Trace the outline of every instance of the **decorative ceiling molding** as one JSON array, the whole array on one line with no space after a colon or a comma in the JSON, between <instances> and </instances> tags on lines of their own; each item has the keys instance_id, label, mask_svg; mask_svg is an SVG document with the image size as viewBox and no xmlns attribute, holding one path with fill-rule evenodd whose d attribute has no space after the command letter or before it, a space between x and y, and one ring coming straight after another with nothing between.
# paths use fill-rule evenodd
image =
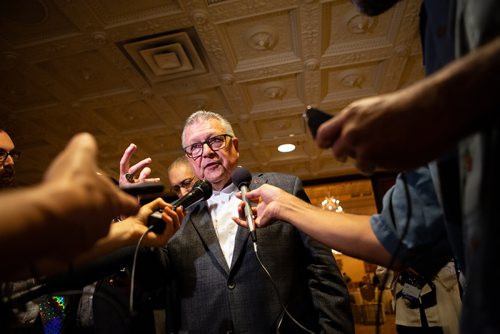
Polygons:
<instances>
[{"instance_id":1,"label":"decorative ceiling molding","mask_svg":"<svg viewBox=\"0 0 500 334\"><path fill-rule=\"evenodd\" d=\"M259 25L250 28L246 33L247 41L248 45L252 48L259 51L268 50L272 50L276 45L278 43L279 37L277 30L273 27L269 25Z\"/></svg>"},{"instance_id":2,"label":"decorative ceiling molding","mask_svg":"<svg viewBox=\"0 0 500 334\"><path fill-rule=\"evenodd\" d=\"M75 132L88 131L95 135L99 144L99 166L107 174L117 176L120 156L131 141L140 147L132 162L151 156L153 175L166 181L168 164L182 154L180 136L185 119L195 110L206 109L221 113L231 122L239 139L240 163L253 171L293 173L305 180L328 178L357 173L352 161L341 163L333 158L330 150L320 150L312 139L301 116L307 105L313 105L333 114L339 112L353 100L392 91L409 85L423 76L418 34L418 14L421 0L404 0L382 15L372 18L361 15L349 0L152 0L134 1L106 0L21 0L0 2L0 113L3 127L7 127L17 147L23 151L23 158L16 166L21 185L39 181L49 163ZM276 146L288 142L296 146L295 152L279 153Z\"/></svg>"},{"instance_id":3,"label":"decorative ceiling molding","mask_svg":"<svg viewBox=\"0 0 500 334\"><path fill-rule=\"evenodd\" d=\"M134 61L134 64L140 73L148 80L151 85L165 81L169 81L189 76L204 74L207 70L187 31L172 34L167 34L123 43L123 47L128 56Z\"/></svg>"}]
</instances>

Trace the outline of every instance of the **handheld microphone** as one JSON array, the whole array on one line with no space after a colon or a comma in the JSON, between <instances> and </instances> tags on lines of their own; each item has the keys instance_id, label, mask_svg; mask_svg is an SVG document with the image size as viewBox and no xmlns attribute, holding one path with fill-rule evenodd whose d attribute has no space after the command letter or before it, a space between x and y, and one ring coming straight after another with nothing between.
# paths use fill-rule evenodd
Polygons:
<instances>
[{"instance_id":1,"label":"handheld microphone","mask_svg":"<svg viewBox=\"0 0 500 334\"><path fill-rule=\"evenodd\" d=\"M253 218L252 210L247 198L246 199L246 194L249 190L249 186L252 179L252 177L248 169L240 166L233 171L231 178L234 185L240 190L242 195L242 199L245 203L244 210L247 222L253 242L255 243L257 240L255 228L255 224Z\"/></svg>"},{"instance_id":2,"label":"handheld microphone","mask_svg":"<svg viewBox=\"0 0 500 334\"><path fill-rule=\"evenodd\" d=\"M176 200L172 202L173 210L176 210L177 207L182 206L186 209L202 200L206 200L212 196L212 187L210 183L204 180L198 180L194 185L190 192L181 198ZM152 213L148 219L148 226L154 225L152 231L157 234L161 234L165 228L165 223L161 218L163 210L159 210Z\"/></svg>"},{"instance_id":3,"label":"handheld microphone","mask_svg":"<svg viewBox=\"0 0 500 334\"><path fill-rule=\"evenodd\" d=\"M193 186L193 187L189 193L171 203L174 210L181 205L185 209L193 205L202 200L206 200L212 196L212 185L208 182L204 180L198 180Z\"/></svg>"}]
</instances>

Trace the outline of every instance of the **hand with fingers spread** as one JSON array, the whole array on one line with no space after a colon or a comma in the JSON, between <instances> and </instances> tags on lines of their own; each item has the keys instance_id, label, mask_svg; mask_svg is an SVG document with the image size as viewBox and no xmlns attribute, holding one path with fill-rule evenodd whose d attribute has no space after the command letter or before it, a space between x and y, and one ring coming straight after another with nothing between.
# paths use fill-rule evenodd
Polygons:
<instances>
[{"instance_id":1,"label":"hand with fingers spread","mask_svg":"<svg viewBox=\"0 0 500 334\"><path fill-rule=\"evenodd\" d=\"M153 160L150 158L146 158L131 166L130 167L132 155L137 151L137 146L133 143L125 150L120 162L120 168L119 185L122 186L128 185L132 183L160 182L160 178L148 178L151 173L151 169L149 166Z\"/></svg>"}]
</instances>

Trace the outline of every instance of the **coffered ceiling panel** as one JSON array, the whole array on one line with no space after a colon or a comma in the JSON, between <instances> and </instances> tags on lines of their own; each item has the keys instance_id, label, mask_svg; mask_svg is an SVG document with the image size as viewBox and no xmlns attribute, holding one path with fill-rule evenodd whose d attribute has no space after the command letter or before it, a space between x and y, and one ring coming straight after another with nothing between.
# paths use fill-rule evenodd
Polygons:
<instances>
[{"instance_id":1,"label":"coffered ceiling panel","mask_svg":"<svg viewBox=\"0 0 500 334\"><path fill-rule=\"evenodd\" d=\"M231 60L234 65L234 71L248 70L250 68L269 66L273 64L281 64L300 60L299 42L296 27L298 26L296 9L295 10L281 11L259 16L253 16L246 19L234 21L217 26L221 32L223 40L227 42L229 50L229 55L234 55Z\"/></svg>"},{"instance_id":2,"label":"coffered ceiling panel","mask_svg":"<svg viewBox=\"0 0 500 334\"><path fill-rule=\"evenodd\" d=\"M15 1L4 1L0 2L0 36L14 45L19 45L29 43L36 43L41 40L55 38L66 35L74 34L79 32L78 28L64 14L54 1L50 0L17 0Z\"/></svg>"},{"instance_id":3,"label":"coffered ceiling panel","mask_svg":"<svg viewBox=\"0 0 500 334\"><path fill-rule=\"evenodd\" d=\"M179 116L185 119L195 110L200 110L202 109L209 110L220 113L226 113L230 110L226 104L226 100L219 86L211 89L200 90L195 94L190 93L165 97L166 99L173 108L179 111ZM230 111L226 116L230 116Z\"/></svg>"},{"instance_id":4,"label":"coffered ceiling panel","mask_svg":"<svg viewBox=\"0 0 500 334\"><path fill-rule=\"evenodd\" d=\"M148 131L153 128L162 127L166 127L166 125L149 105L144 101L137 101L110 108L101 108L96 110L99 117L106 121L115 128L116 131L120 131L124 133L145 130L143 131Z\"/></svg>"},{"instance_id":5,"label":"coffered ceiling panel","mask_svg":"<svg viewBox=\"0 0 500 334\"><path fill-rule=\"evenodd\" d=\"M284 117L269 118L255 121L255 126L257 127L257 131L259 135L258 139L263 142L276 140L277 139L286 140L300 136L305 136L306 134L305 122L301 114L296 114L294 115L288 115Z\"/></svg>"},{"instance_id":6,"label":"coffered ceiling panel","mask_svg":"<svg viewBox=\"0 0 500 334\"><path fill-rule=\"evenodd\" d=\"M249 96L250 112L255 114L260 113L266 113L268 116L270 111L272 111L289 106L294 106L296 107L304 105L300 95L302 82L301 77L297 74L292 74L282 77L273 78L271 79L247 82L242 84L242 88L246 89L246 92Z\"/></svg>"},{"instance_id":7,"label":"coffered ceiling panel","mask_svg":"<svg viewBox=\"0 0 500 334\"><path fill-rule=\"evenodd\" d=\"M120 1L110 0L88 0L87 2L89 6L100 20L106 25L119 24L123 24L129 21L135 21L138 16L144 18L157 16L161 13L165 14L171 12L179 12L181 8L180 7L178 1L172 0L143 0L139 1L129 0Z\"/></svg>"},{"instance_id":8,"label":"coffered ceiling panel","mask_svg":"<svg viewBox=\"0 0 500 334\"><path fill-rule=\"evenodd\" d=\"M99 165L104 172L117 178L119 158L132 141L140 147L133 162L146 157L152 157L153 176L166 180L167 166L182 153L180 136L185 119L195 110L206 109L221 113L231 121L239 139L240 163L253 171L274 171L296 174L306 181L357 174L352 161L341 163L332 158L330 151L317 148L305 126L302 114L307 105L313 105L334 114L356 99L389 92L412 83L423 76L418 34L418 14L421 0L404 0L385 14L373 19L360 14L349 0L125 0L20 0L0 2L0 127L6 127L23 156L16 165L20 184L31 184L40 180L46 167L71 136L80 131L89 131L95 135L100 146ZM292 143L297 149L289 153L278 153L277 145Z\"/></svg>"},{"instance_id":9,"label":"coffered ceiling panel","mask_svg":"<svg viewBox=\"0 0 500 334\"><path fill-rule=\"evenodd\" d=\"M155 156L165 155L166 153L170 153L176 158L182 154L181 145L181 141L180 137L177 132L168 131L168 127L165 128L149 131L149 136L143 136L143 135L135 137L132 141L137 145L142 148L147 152L149 152Z\"/></svg>"},{"instance_id":10,"label":"coffered ceiling panel","mask_svg":"<svg viewBox=\"0 0 500 334\"><path fill-rule=\"evenodd\" d=\"M12 67L5 70L0 70L0 99L3 105L13 110L19 110L29 108L37 107L41 105L45 105L58 102L43 86L34 81L30 80L29 73L24 73L24 68L14 68Z\"/></svg>"},{"instance_id":11,"label":"coffered ceiling panel","mask_svg":"<svg viewBox=\"0 0 500 334\"><path fill-rule=\"evenodd\" d=\"M338 53L348 51L350 52L361 49L365 49L392 45L399 29L401 14L401 5L397 5L388 15L377 17L368 17L359 13L349 2L336 2L325 5L325 24L329 25L326 31L328 38L328 44L325 53Z\"/></svg>"},{"instance_id":12,"label":"coffered ceiling panel","mask_svg":"<svg viewBox=\"0 0 500 334\"><path fill-rule=\"evenodd\" d=\"M126 53L133 61L133 63L138 70L148 81L152 85L164 81L169 81L185 77L197 75L206 73L208 70L202 60L202 56L194 45L198 41L192 41L187 31L170 34L166 33L159 36L142 38L142 39L122 43Z\"/></svg>"},{"instance_id":13,"label":"coffered ceiling panel","mask_svg":"<svg viewBox=\"0 0 500 334\"><path fill-rule=\"evenodd\" d=\"M121 90L128 88L126 83L122 79L119 71L96 50L92 50L64 57L48 60L37 65L43 70L46 71L49 76L67 89L72 94L78 96L87 97L93 95L105 94L108 91Z\"/></svg>"},{"instance_id":14,"label":"coffered ceiling panel","mask_svg":"<svg viewBox=\"0 0 500 334\"><path fill-rule=\"evenodd\" d=\"M337 67L324 70L323 74L325 78L324 89L324 93L327 93L323 100L328 101L344 98L359 98L366 96L374 95L381 90L381 83L383 74L386 73L387 61L380 61L378 62L364 63L360 64L354 69L350 66Z\"/></svg>"},{"instance_id":15,"label":"coffered ceiling panel","mask_svg":"<svg viewBox=\"0 0 500 334\"><path fill-rule=\"evenodd\" d=\"M241 147L240 148L240 155L239 164L246 167L251 170L257 170L254 168L259 168L260 164L259 163L259 158L266 154L264 153L258 152L259 156L254 155L254 151L249 148Z\"/></svg>"}]
</instances>

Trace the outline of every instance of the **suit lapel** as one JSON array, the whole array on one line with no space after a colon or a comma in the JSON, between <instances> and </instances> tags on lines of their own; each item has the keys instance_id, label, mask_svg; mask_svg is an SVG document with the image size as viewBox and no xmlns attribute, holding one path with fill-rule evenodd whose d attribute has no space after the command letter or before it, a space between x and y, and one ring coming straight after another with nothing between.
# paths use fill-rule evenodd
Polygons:
<instances>
[{"instance_id":1,"label":"suit lapel","mask_svg":"<svg viewBox=\"0 0 500 334\"><path fill-rule=\"evenodd\" d=\"M203 202L198 208L198 210L193 211L189 220L191 222L205 246L223 269L228 273L229 269L225 259L218 239L216 234L206 202Z\"/></svg>"},{"instance_id":2,"label":"suit lapel","mask_svg":"<svg viewBox=\"0 0 500 334\"><path fill-rule=\"evenodd\" d=\"M242 253L247 244L248 239L250 236L249 230L247 228L243 228L239 226L237 232L235 242L235 246L232 260L231 267L232 268ZM254 174L249 189L253 190L257 188L263 184L267 182L267 180L263 179L261 174Z\"/></svg>"},{"instance_id":3,"label":"suit lapel","mask_svg":"<svg viewBox=\"0 0 500 334\"><path fill-rule=\"evenodd\" d=\"M242 253L242 251L246 245L249 237L249 233L248 229L243 228L239 226L238 227L237 232L235 240L235 245L232 260L231 267L232 269L234 265Z\"/></svg>"}]
</instances>

